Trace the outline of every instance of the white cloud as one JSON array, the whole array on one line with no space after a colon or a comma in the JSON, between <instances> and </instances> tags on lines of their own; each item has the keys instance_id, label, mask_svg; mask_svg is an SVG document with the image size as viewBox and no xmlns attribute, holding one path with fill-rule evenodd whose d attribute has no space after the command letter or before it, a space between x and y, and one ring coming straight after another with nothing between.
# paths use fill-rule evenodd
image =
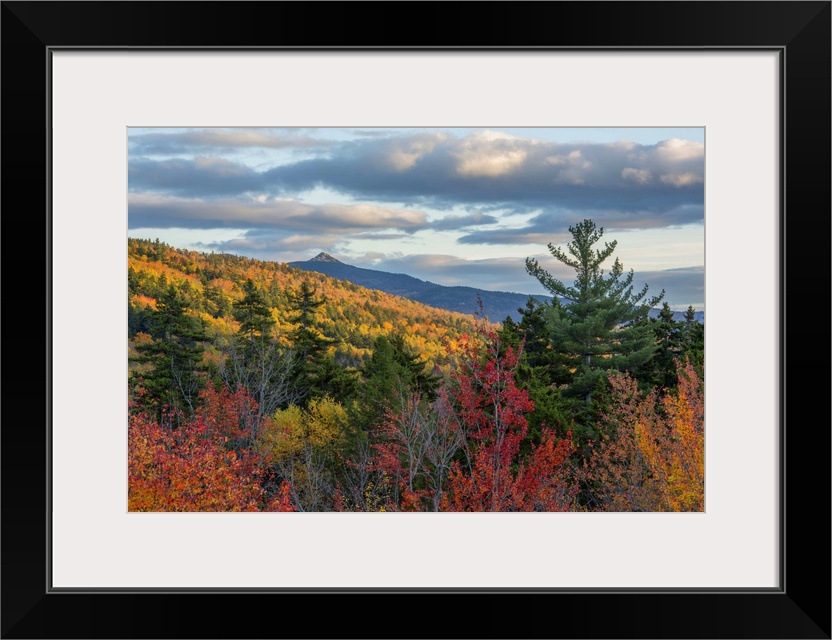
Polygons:
<instances>
[{"instance_id":1,"label":"white cloud","mask_svg":"<svg viewBox=\"0 0 832 640\"><path fill-rule=\"evenodd\" d=\"M699 159L704 157L704 144L700 142L689 141L676 138L672 138L657 144L657 152L661 159L672 162L680 162Z\"/></svg>"},{"instance_id":2,"label":"white cloud","mask_svg":"<svg viewBox=\"0 0 832 640\"><path fill-rule=\"evenodd\" d=\"M634 182L638 184L646 184L650 182L652 178L651 172L646 169L638 169L630 167L625 167L621 173L621 177L625 180Z\"/></svg>"},{"instance_id":3,"label":"white cloud","mask_svg":"<svg viewBox=\"0 0 832 640\"><path fill-rule=\"evenodd\" d=\"M422 135L408 140L406 146L394 148L388 155L388 162L398 171L403 171L412 168L417 162L421 158L433 152L437 144L445 141L449 137L445 134L439 133L432 135Z\"/></svg>"},{"instance_id":4,"label":"white cloud","mask_svg":"<svg viewBox=\"0 0 832 640\"><path fill-rule=\"evenodd\" d=\"M661 183L668 184L677 187L681 187L704 182L704 177L688 172L683 173L667 174L660 176Z\"/></svg>"},{"instance_id":5,"label":"white cloud","mask_svg":"<svg viewBox=\"0 0 832 640\"><path fill-rule=\"evenodd\" d=\"M487 131L472 133L464 140L452 154L457 160L456 172L462 176L479 177L497 177L510 173L522 165L528 155L527 147L530 141L499 132Z\"/></svg>"}]
</instances>

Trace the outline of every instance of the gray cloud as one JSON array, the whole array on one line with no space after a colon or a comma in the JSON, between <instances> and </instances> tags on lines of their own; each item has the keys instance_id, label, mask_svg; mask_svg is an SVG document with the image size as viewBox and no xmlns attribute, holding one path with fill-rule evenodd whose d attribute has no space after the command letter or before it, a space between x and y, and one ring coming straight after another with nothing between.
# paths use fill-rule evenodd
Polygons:
<instances>
[{"instance_id":1,"label":"gray cloud","mask_svg":"<svg viewBox=\"0 0 832 640\"><path fill-rule=\"evenodd\" d=\"M157 161L146 159L130 160L128 167L128 187L130 191L135 192L144 190L184 196L201 197L211 197L263 191L263 175L243 164L233 162L223 158L201 156L193 159L172 159Z\"/></svg>"},{"instance_id":2,"label":"gray cloud","mask_svg":"<svg viewBox=\"0 0 832 640\"><path fill-rule=\"evenodd\" d=\"M333 251L339 244L341 237L334 234L309 234L285 232L270 230L266 231L260 230L256 232L248 232L240 237L225 241L201 243L195 243L194 247L200 250L230 253L279 262L290 262L296 260L304 260L321 251Z\"/></svg>"},{"instance_id":3,"label":"gray cloud","mask_svg":"<svg viewBox=\"0 0 832 640\"><path fill-rule=\"evenodd\" d=\"M425 206L443 208L459 204L490 204L521 211L556 207L575 210L657 211L663 213L664 224L679 224L671 215L681 207L703 203L704 149L702 144L673 140L654 145L578 143L563 144L497 136L481 132L461 139L436 134L408 137L364 140L339 147L327 158L312 159L273 168L269 173L283 189L304 189L319 184L360 197L412 202Z\"/></svg>"},{"instance_id":4,"label":"gray cloud","mask_svg":"<svg viewBox=\"0 0 832 640\"><path fill-rule=\"evenodd\" d=\"M704 204L684 204L667 209L660 207L650 210L627 212L604 210L594 210L579 212L570 212L555 210L541 212L530 220L524 227L495 229L473 231L459 238L458 242L465 244L521 244L530 243L539 244L558 243L572 238L566 229L588 216L600 227L608 229L644 229L700 223L704 218Z\"/></svg>"},{"instance_id":5,"label":"gray cloud","mask_svg":"<svg viewBox=\"0 0 832 640\"><path fill-rule=\"evenodd\" d=\"M420 132L410 135L375 136L347 142L331 142L323 155L257 172L240 164L208 158L156 161L141 157L130 162L130 188L199 197L250 192L289 196L321 186L360 199L400 203L446 210L458 205L521 212L568 210L583 218L589 212L616 212L640 221L644 228L684 224L697 217L701 221L704 198L704 146L700 143L671 139L655 145L545 142L480 130L462 139L444 133Z\"/></svg>"},{"instance_id":6,"label":"gray cloud","mask_svg":"<svg viewBox=\"0 0 832 640\"><path fill-rule=\"evenodd\" d=\"M128 197L128 216L130 228L194 228L199 229L222 228L282 229L307 233L344 234L379 229L395 229L410 233L428 227L427 216L424 212L383 207L369 204L338 204L312 205L293 200L245 200L239 199L201 200L160 195L131 193Z\"/></svg>"},{"instance_id":7,"label":"gray cloud","mask_svg":"<svg viewBox=\"0 0 832 640\"><path fill-rule=\"evenodd\" d=\"M666 302L677 310L691 305L700 310L704 308L705 290L704 267L699 265L690 267L656 271L646 271L636 272L634 278L638 290L647 283L649 287L648 296L657 295L663 288L666 293L662 302Z\"/></svg>"},{"instance_id":8,"label":"gray cloud","mask_svg":"<svg viewBox=\"0 0 832 640\"><path fill-rule=\"evenodd\" d=\"M431 228L437 230L457 230L473 226L497 224L499 222L496 217L479 212L475 212L464 215L449 215L431 222Z\"/></svg>"}]
</instances>

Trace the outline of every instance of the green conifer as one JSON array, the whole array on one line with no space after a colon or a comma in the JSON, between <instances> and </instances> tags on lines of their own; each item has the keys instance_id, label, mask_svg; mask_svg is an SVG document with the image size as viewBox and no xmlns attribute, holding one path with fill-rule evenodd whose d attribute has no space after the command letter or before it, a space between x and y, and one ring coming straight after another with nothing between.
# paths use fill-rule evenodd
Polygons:
<instances>
[{"instance_id":1,"label":"green conifer","mask_svg":"<svg viewBox=\"0 0 832 640\"><path fill-rule=\"evenodd\" d=\"M603 249L594 248L603 235L603 230L588 219L568 228L574 239L567 244L567 253L550 243L548 247L553 257L576 271L576 280L572 286L565 285L543 269L533 257L526 260L526 269L557 299L562 299L563 303L553 304L546 323L554 350L569 357L573 373L567 392L582 397L589 406L593 390L609 369L634 371L649 361L654 351L654 338L647 320L648 311L663 299L664 293L648 298L646 284L640 292L633 292L633 270L626 274L617 257L607 275L601 266L614 252L618 241L606 242Z\"/></svg>"}]
</instances>

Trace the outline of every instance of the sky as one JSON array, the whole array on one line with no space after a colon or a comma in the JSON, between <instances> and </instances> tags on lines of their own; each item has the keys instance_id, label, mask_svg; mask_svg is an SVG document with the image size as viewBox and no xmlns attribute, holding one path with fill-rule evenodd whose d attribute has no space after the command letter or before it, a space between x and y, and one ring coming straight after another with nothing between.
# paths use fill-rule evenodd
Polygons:
<instances>
[{"instance_id":1,"label":"sky","mask_svg":"<svg viewBox=\"0 0 832 640\"><path fill-rule=\"evenodd\" d=\"M675 310L704 309L704 128L425 128L403 129L293 128L129 128L128 133L128 236L158 239L178 248L228 253L281 262L310 259L322 251L355 266L410 275L436 283L544 295L543 286L525 271L525 259L531 256L563 283L573 285L576 273L553 258L547 245L564 248L572 238L568 228L587 218L605 230L600 244L616 241L616 250L604 266L608 270L617 256L626 271L633 269L638 290L646 283L651 296L665 290L664 300Z\"/></svg>"}]
</instances>

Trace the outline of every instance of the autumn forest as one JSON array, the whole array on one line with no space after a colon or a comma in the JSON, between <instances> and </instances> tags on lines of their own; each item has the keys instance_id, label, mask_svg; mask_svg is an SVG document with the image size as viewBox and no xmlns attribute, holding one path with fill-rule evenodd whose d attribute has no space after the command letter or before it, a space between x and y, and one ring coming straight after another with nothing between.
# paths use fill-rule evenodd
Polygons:
<instances>
[{"instance_id":1,"label":"autumn forest","mask_svg":"<svg viewBox=\"0 0 832 640\"><path fill-rule=\"evenodd\" d=\"M128 507L130 511L384 511L388 512L543 511L704 511L704 328L690 307L681 319L656 291L634 288L632 275L615 256L616 245L590 219L569 228L573 241L548 248L553 260L574 269L574 281L556 280L538 260L526 259L526 272L551 294L547 302L531 296L517 319L453 313L288 265L227 254L180 250L157 240L128 239Z\"/></svg>"}]
</instances>

